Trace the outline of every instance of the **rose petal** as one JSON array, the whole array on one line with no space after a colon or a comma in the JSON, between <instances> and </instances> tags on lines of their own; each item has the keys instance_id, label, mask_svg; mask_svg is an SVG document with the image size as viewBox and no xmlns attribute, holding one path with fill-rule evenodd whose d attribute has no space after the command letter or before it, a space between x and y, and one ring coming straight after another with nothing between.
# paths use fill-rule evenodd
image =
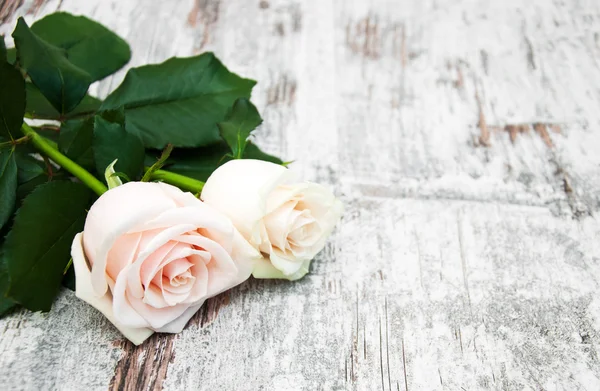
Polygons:
<instances>
[{"instance_id":1,"label":"rose petal","mask_svg":"<svg viewBox=\"0 0 600 391\"><path fill-rule=\"evenodd\" d=\"M211 255L211 261L215 261L221 269L230 271L233 274L237 273L237 268L229 253L226 252L219 244L212 240L202 236L190 235L182 235L175 238L179 242L196 246L203 249Z\"/></svg>"},{"instance_id":2,"label":"rose petal","mask_svg":"<svg viewBox=\"0 0 600 391\"><path fill-rule=\"evenodd\" d=\"M330 236L335 226L340 219L343 212L343 205L340 200L334 199L332 205L330 205L329 209L323 217L319 220L319 224L321 231L321 236L319 240L310 248L310 258L312 258L319 252L323 249L329 236Z\"/></svg>"},{"instance_id":3,"label":"rose petal","mask_svg":"<svg viewBox=\"0 0 600 391\"><path fill-rule=\"evenodd\" d=\"M169 306L162 308L154 308L144 303L142 299L131 297L130 302L131 307L142 317L148 322L150 328L155 329L160 328L176 319L184 313L190 305L187 303L178 304L173 306Z\"/></svg>"},{"instance_id":4,"label":"rose petal","mask_svg":"<svg viewBox=\"0 0 600 391\"><path fill-rule=\"evenodd\" d=\"M273 248L270 253L270 258L271 262L275 267L283 272L283 274L287 276L296 273L302 266L304 261L310 260L310 257L305 257L305 260L298 257L291 259L286 258L284 254L277 248Z\"/></svg>"},{"instance_id":5,"label":"rose petal","mask_svg":"<svg viewBox=\"0 0 600 391\"><path fill-rule=\"evenodd\" d=\"M251 241L257 247L260 243L260 232L257 224L267 212L266 198L280 184L291 181L292 173L283 166L263 161L246 159L228 161L213 172L204 185L201 197L203 201L228 216L235 226L246 239Z\"/></svg>"},{"instance_id":6,"label":"rose petal","mask_svg":"<svg viewBox=\"0 0 600 391\"><path fill-rule=\"evenodd\" d=\"M310 214L309 210L305 210L302 215L298 216L288 236L288 241L293 252L302 251L302 249L311 247L321 238L322 234L320 226Z\"/></svg>"},{"instance_id":7,"label":"rose petal","mask_svg":"<svg viewBox=\"0 0 600 391\"><path fill-rule=\"evenodd\" d=\"M157 184L166 195L177 203L179 207L196 206L202 202L197 198L191 193L183 191L177 187L164 183L160 182Z\"/></svg>"},{"instance_id":8,"label":"rose petal","mask_svg":"<svg viewBox=\"0 0 600 391\"><path fill-rule=\"evenodd\" d=\"M236 229L233 236L233 244L231 253L231 257L234 261L238 270L238 274L236 280L237 281L236 285L239 284L248 279L251 274L256 262L263 258L262 254L258 251L246 240L243 237Z\"/></svg>"},{"instance_id":9,"label":"rose petal","mask_svg":"<svg viewBox=\"0 0 600 391\"><path fill-rule=\"evenodd\" d=\"M195 254L188 257L188 259L193 265L191 270L193 275L196 279L188 297L186 301L188 303L197 303L205 300L209 294L209 284L210 278L208 268L206 264L204 256L196 255Z\"/></svg>"},{"instance_id":10,"label":"rose petal","mask_svg":"<svg viewBox=\"0 0 600 391\"><path fill-rule=\"evenodd\" d=\"M150 285L159 272L161 265L174 251L176 247L180 250L179 245L183 248L189 248L189 246L184 245L172 240L162 246L149 256L143 263L140 268L140 276L142 283L146 287ZM157 280L161 281L159 275Z\"/></svg>"},{"instance_id":11,"label":"rose petal","mask_svg":"<svg viewBox=\"0 0 600 391\"><path fill-rule=\"evenodd\" d=\"M150 327L150 323L134 309L131 301L135 298L127 294L127 285L128 275L133 267L133 265L129 265L123 269L116 281L113 291L113 311L117 320L121 323L130 327Z\"/></svg>"},{"instance_id":12,"label":"rose petal","mask_svg":"<svg viewBox=\"0 0 600 391\"><path fill-rule=\"evenodd\" d=\"M284 252L288 245L287 240L288 233L292 222L302 212L294 210L297 202L293 201L289 201L284 203L279 207L264 217L264 223L269 240L272 245L278 248Z\"/></svg>"},{"instance_id":13,"label":"rose petal","mask_svg":"<svg viewBox=\"0 0 600 391\"><path fill-rule=\"evenodd\" d=\"M197 203L194 207L183 207L166 211L143 225L142 230L149 230L170 227L177 224L190 224L195 226L195 229L205 229L218 232L229 235L234 228L230 221L226 216L209 206L196 199Z\"/></svg>"},{"instance_id":14,"label":"rose petal","mask_svg":"<svg viewBox=\"0 0 600 391\"><path fill-rule=\"evenodd\" d=\"M224 289L228 289L233 286L237 280L238 272L237 266L228 253L217 243L207 238L201 236L181 235L177 240L197 246L205 250L210 253L212 257L210 262L206 266L208 271L207 290L207 295L213 295Z\"/></svg>"},{"instance_id":15,"label":"rose petal","mask_svg":"<svg viewBox=\"0 0 600 391\"><path fill-rule=\"evenodd\" d=\"M108 254L106 270L107 273L114 281L122 269L133 262L136 253L142 236L141 233L134 233L132 234L125 234L117 239Z\"/></svg>"},{"instance_id":16,"label":"rose petal","mask_svg":"<svg viewBox=\"0 0 600 391\"><path fill-rule=\"evenodd\" d=\"M163 276L164 276L171 280L189 270L192 265L186 258L180 258L169 263L163 267Z\"/></svg>"},{"instance_id":17,"label":"rose petal","mask_svg":"<svg viewBox=\"0 0 600 391\"><path fill-rule=\"evenodd\" d=\"M273 189L271 193L268 195L267 202L267 214L278 208L285 203L294 200L298 200L302 195L304 190L310 186L310 182L300 182L302 183L290 184L286 184L280 185Z\"/></svg>"},{"instance_id":18,"label":"rose petal","mask_svg":"<svg viewBox=\"0 0 600 391\"><path fill-rule=\"evenodd\" d=\"M92 266L92 285L96 293L101 296L107 291L106 272L107 256L115 241L133 227L141 222L147 221L176 206L175 202L167 197L161 189L152 183L130 182L106 192L93 204L88 214L85 225L84 247Z\"/></svg>"},{"instance_id":19,"label":"rose petal","mask_svg":"<svg viewBox=\"0 0 600 391\"><path fill-rule=\"evenodd\" d=\"M160 328L159 328L154 331L165 333L180 333L188 322L201 307L205 303L203 302L188 308L182 315L173 321Z\"/></svg>"},{"instance_id":20,"label":"rose petal","mask_svg":"<svg viewBox=\"0 0 600 391\"><path fill-rule=\"evenodd\" d=\"M267 258L263 258L257 262L254 269L252 273L253 277L259 279L286 279L292 281L297 280L301 278L308 273L310 266L311 260L304 261L298 271L293 274L289 275L285 275L282 271L276 268Z\"/></svg>"},{"instance_id":21,"label":"rose petal","mask_svg":"<svg viewBox=\"0 0 600 391\"><path fill-rule=\"evenodd\" d=\"M94 307L98 310L128 339L136 345L140 344L155 332L147 328L134 328L128 327L118 322L113 312L112 298L110 293L107 293L101 297L97 297L92 287L91 273L84 254L82 240L82 233L78 233L75 237L72 244L71 253L76 276L76 296Z\"/></svg>"},{"instance_id":22,"label":"rose petal","mask_svg":"<svg viewBox=\"0 0 600 391\"><path fill-rule=\"evenodd\" d=\"M140 300L143 296L143 287L141 281L141 268L145 260L160 247L176 237L186 232L194 229L194 226L189 224L180 224L164 229L152 237L144 247L140 246L140 252L132 265L132 271L128 273L128 292ZM143 237L141 241L145 241Z\"/></svg>"},{"instance_id":23,"label":"rose petal","mask_svg":"<svg viewBox=\"0 0 600 391\"><path fill-rule=\"evenodd\" d=\"M161 288L154 284L150 284L152 285L147 286L145 290L144 295L143 302L155 308L161 308L168 307L174 304L167 303Z\"/></svg>"}]
</instances>

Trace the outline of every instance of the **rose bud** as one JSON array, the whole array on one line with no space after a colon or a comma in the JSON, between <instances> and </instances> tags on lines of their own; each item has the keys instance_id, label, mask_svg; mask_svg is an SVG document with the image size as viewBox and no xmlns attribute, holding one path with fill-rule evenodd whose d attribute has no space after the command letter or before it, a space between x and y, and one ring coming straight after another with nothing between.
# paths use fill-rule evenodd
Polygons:
<instances>
[{"instance_id":1,"label":"rose bud","mask_svg":"<svg viewBox=\"0 0 600 391\"><path fill-rule=\"evenodd\" d=\"M190 193L185 193L175 187L161 183L131 182L105 192L91 207L85 223L84 231L75 237L72 247L72 254L76 277L76 295L99 310L133 343L140 344L154 332L178 333L207 299L243 282L248 278L260 254L248 244L226 216L200 201Z\"/></svg>"},{"instance_id":2,"label":"rose bud","mask_svg":"<svg viewBox=\"0 0 600 391\"><path fill-rule=\"evenodd\" d=\"M311 261L324 246L335 225L339 220L343 211L343 204L324 186L308 182L296 183L290 170L280 165L258 160L243 159L230 161L218 168L209 178L205 184L201 196L202 201L228 216L239 231L265 257L256 266L252 275L257 278L281 278L292 280L300 279L308 272Z\"/></svg>"}]
</instances>

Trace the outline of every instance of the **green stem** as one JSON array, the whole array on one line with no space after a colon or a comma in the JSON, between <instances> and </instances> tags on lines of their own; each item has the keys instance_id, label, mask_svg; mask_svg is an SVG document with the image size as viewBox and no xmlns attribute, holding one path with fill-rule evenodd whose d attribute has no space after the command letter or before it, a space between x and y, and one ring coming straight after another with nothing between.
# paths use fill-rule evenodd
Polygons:
<instances>
[{"instance_id":1,"label":"green stem","mask_svg":"<svg viewBox=\"0 0 600 391\"><path fill-rule=\"evenodd\" d=\"M180 188L191 192L195 194L201 192L204 185L204 182L182 175L163 170L155 170L151 175L150 179L155 180L162 181ZM145 168L146 171L150 170L150 166Z\"/></svg>"},{"instance_id":2,"label":"green stem","mask_svg":"<svg viewBox=\"0 0 600 391\"><path fill-rule=\"evenodd\" d=\"M140 182L146 182L150 181L154 172L161 169L169 157L173 149L173 144L168 144L161 154L160 158L153 165L146 169L144 174Z\"/></svg>"},{"instance_id":3,"label":"green stem","mask_svg":"<svg viewBox=\"0 0 600 391\"><path fill-rule=\"evenodd\" d=\"M0 143L0 148L4 148L4 147L17 145L22 143L26 143L30 138L29 136L25 136L17 139L13 139L13 140Z\"/></svg>"},{"instance_id":4,"label":"green stem","mask_svg":"<svg viewBox=\"0 0 600 391\"><path fill-rule=\"evenodd\" d=\"M23 133L30 138L32 143L36 149L66 170L79 179L99 196L109 190L106 186L86 170L53 147L45 138L41 136L27 124L23 123L22 128Z\"/></svg>"}]
</instances>

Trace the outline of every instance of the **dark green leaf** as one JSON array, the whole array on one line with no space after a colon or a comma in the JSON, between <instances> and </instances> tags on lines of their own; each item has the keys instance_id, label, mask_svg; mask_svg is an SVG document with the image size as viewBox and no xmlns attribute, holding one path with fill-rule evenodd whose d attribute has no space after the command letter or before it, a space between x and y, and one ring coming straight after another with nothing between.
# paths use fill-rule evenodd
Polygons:
<instances>
[{"instance_id":1,"label":"dark green leaf","mask_svg":"<svg viewBox=\"0 0 600 391\"><path fill-rule=\"evenodd\" d=\"M66 50L53 45L43 40L30 29L23 18L19 18L13 37L18 51L18 57L20 66L27 71L30 78L59 113L64 114L73 110L84 97L90 84L94 81L91 75L68 60Z\"/></svg>"},{"instance_id":2,"label":"dark green leaf","mask_svg":"<svg viewBox=\"0 0 600 391\"><path fill-rule=\"evenodd\" d=\"M11 65L3 61L0 61L0 135L8 139L15 137L20 134L20 128L22 124L25 110L25 82L20 72Z\"/></svg>"},{"instance_id":3,"label":"dark green leaf","mask_svg":"<svg viewBox=\"0 0 600 391\"><path fill-rule=\"evenodd\" d=\"M119 108L103 111L99 114L102 118L112 123L116 123L120 124L124 126L125 124L125 111L123 107L117 107Z\"/></svg>"},{"instance_id":4,"label":"dark green leaf","mask_svg":"<svg viewBox=\"0 0 600 391\"><path fill-rule=\"evenodd\" d=\"M40 135L56 144L58 143L60 137L60 133L59 131L60 129L53 125L49 124L45 125L43 125L39 127L33 127L34 130ZM32 144L28 144L33 148L35 148Z\"/></svg>"},{"instance_id":5,"label":"dark green leaf","mask_svg":"<svg viewBox=\"0 0 600 391\"><path fill-rule=\"evenodd\" d=\"M128 44L113 32L100 24L83 16L75 16L67 13L60 12L51 14L36 22L31 26L31 30L42 39L50 44L67 51L67 57L71 63L87 72L95 82L117 71L130 60L131 52Z\"/></svg>"},{"instance_id":6,"label":"dark green leaf","mask_svg":"<svg viewBox=\"0 0 600 391\"><path fill-rule=\"evenodd\" d=\"M199 56L187 58L172 58L161 64L143 66L129 70L123 82L103 103L101 109L110 109L125 106L127 118L127 130L132 133L139 134L146 147L161 149L170 143L177 147L194 147L208 145L220 140L219 132L216 124L224 119L227 112L237 98L244 97L249 98L255 81L242 78L232 73L211 53L206 53Z\"/></svg>"},{"instance_id":7,"label":"dark green leaf","mask_svg":"<svg viewBox=\"0 0 600 391\"><path fill-rule=\"evenodd\" d=\"M21 184L29 181L38 176L46 174L45 164L26 153L16 150L15 153L15 158L17 167L18 179L18 183Z\"/></svg>"},{"instance_id":8,"label":"dark green leaf","mask_svg":"<svg viewBox=\"0 0 600 391\"><path fill-rule=\"evenodd\" d=\"M24 201L21 207L17 212L12 229L6 238L4 245L4 252L8 267L10 285L7 296L31 310L49 310L61 284L64 269L70 258L70 247L75 234L82 230L86 216L86 209L91 203L94 194L83 185L68 181L54 181L37 187Z\"/></svg>"},{"instance_id":9,"label":"dark green leaf","mask_svg":"<svg viewBox=\"0 0 600 391\"><path fill-rule=\"evenodd\" d=\"M13 300L11 298L5 297L5 294L8 289L9 285L9 278L6 260L3 253L3 248L0 247L0 316L4 315L7 311L18 304Z\"/></svg>"},{"instance_id":10,"label":"dark green leaf","mask_svg":"<svg viewBox=\"0 0 600 391\"><path fill-rule=\"evenodd\" d=\"M226 143L221 142L207 147L188 149L177 149L173 152L165 165L164 169L173 172L203 181L206 181L215 169L232 159L226 155L230 150ZM272 162L278 164L283 163L279 158L262 152L255 144L248 142L245 149L244 158L262 160ZM151 165L156 161L158 154L152 154L146 158L146 165Z\"/></svg>"},{"instance_id":11,"label":"dark green leaf","mask_svg":"<svg viewBox=\"0 0 600 391\"><path fill-rule=\"evenodd\" d=\"M271 162L277 164L283 164L283 161L279 158L275 156L266 153L261 150L252 142L248 142L244 154L244 159L253 159L266 161Z\"/></svg>"},{"instance_id":12,"label":"dark green leaf","mask_svg":"<svg viewBox=\"0 0 600 391\"><path fill-rule=\"evenodd\" d=\"M49 173L47 169L46 163L35 158L30 154L24 146L19 146L15 151L15 158L17 166L17 181L18 185L16 191L16 209L20 206L24 198L38 186L47 182L52 179L56 180L61 179L65 179L66 175L60 170L52 170L52 178L49 177Z\"/></svg>"},{"instance_id":13,"label":"dark green leaf","mask_svg":"<svg viewBox=\"0 0 600 391\"><path fill-rule=\"evenodd\" d=\"M64 123L61 128L58 145L60 151L80 165L87 169L92 169L94 166L94 157L92 147L94 128L94 118L90 118L83 120L70 120Z\"/></svg>"},{"instance_id":14,"label":"dark green leaf","mask_svg":"<svg viewBox=\"0 0 600 391\"><path fill-rule=\"evenodd\" d=\"M14 148L5 148L0 150L0 228L2 228L12 215L16 200L17 178L17 167L15 159Z\"/></svg>"},{"instance_id":15,"label":"dark green leaf","mask_svg":"<svg viewBox=\"0 0 600 391\"><path fill-rule=\"evenodd\" d=\"M18 208L22 204L23 200L39 186L49 182L50 178L46 173L44 173L35 177L28 181L21 184L17 187L17 192L16 194L17 202L16 204Z\"/></svg>"},{"instance_id":16,"label":"dark green leaf","mask_svg":"<svg viewBox=\"0 0 600 391\"><path fill-rule=\"evenodd\" d=\"M93 136L93 150L96 169L99 175L103 176L107 166L117 159L119 159L115 166L115 170L122 172L130 178L135 179L141 175L143 168L145 150L140 138L133 134L126 131L123 123L115 122L111 122L99 115L95 115L95 120Z\"/></svg>"},{"instance_id":17,"label":"dark green leaf","mask_svg":"<svg viewBox=\"0 0 600 391\"><path fill-rule=\"evenodd\" d=\"M27 100L26 109L26 117L36 119L38 118L60 120L67 119L88 114L92 114L98 110L102 102L96 98L86 94L82 100L74 110L64 116L60 114L44 96L36 86L31 83L26 83Z\"/></svg>"},{"instance_id":18,"label":"dark green leaf","mask_svg":"<svg viewBox=\"0 0 600 391\"><path fill-rule=\"evenodd\" d=\"M8 48L6 52L6 61L11 64L14 64L16 61L17 51L16 53L16 48Z\"/></svg>"},{"instance_id":19,"label":"dark green leaf","mask_svg":"<svg viewBox=\"0 0 600 391\"><path fill-rule=\"evenodd\" d=\"M6 48L4 40L4 35L0 36L0 60L1 62L6 61L7 57L7 48Z\"/></svg>"},{"instance_id":20,"label":"dark green leaf","mask_svg":"<svg viewBox=\"0 0 600 391\"><path fill-rule=\"evenodd\" d=\"M74 267L71 265L64 274L62 282L62 285L72 291L76 291L76 284L75 286L76 278L74 270Z\"/></svg>"},{"instance_id":21,"label":"dark green leaf","mask_svg":"<svg viewBox=\"0 0 600 391\"><path fill-rule=\"evenodd\" d=\"M247 140L253 130L262 123L262 119L259 114L255 106L246 98L241 98L236 100L233 106L227 115L224 121L217 124L222 138L224 139L231 149L233 158L238 159L242 159Z\"/></svg>"},{"instance_id":22,"label":"dark green leaf","mask_svg":"<svg viewBox=\"0 0 600 391\"><path fill-rule=\"evenodd\" d=\"M54 167L53 169L51 177L47 171L46 171L30 180L19 185L17 189L17 207L20 207L24 199L31 193L39 186L44 184L50 181L71 181L71 175L67 172L63 170L56 170Z\"/></svg>"}]
</instances>

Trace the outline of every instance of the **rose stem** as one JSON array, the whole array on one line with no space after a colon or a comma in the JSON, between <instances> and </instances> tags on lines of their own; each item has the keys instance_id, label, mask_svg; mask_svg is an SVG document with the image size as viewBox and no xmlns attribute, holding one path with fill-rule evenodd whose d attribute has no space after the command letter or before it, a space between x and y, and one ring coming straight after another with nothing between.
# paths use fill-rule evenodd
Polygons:
<instances>
[{"instance_id":1,"label":"rose stem","mask_svg":"<svg viewBox=\"0 0 600 391\"><path fill-rule=\"evenodd\" d=\"M150 179L162 181L178 187L185 190L195 193L200 193L204 185L204 182L182 175L163 170L155 170L151 175ZM147 171L151 168L146 166L145 170Z\"/></svg>"},{"instance_id":2,"label":"rose stem","mask_svg":"<svg viewBox=\"0 0 600 391\"><path fill-rule=\"evenodd\" d=\"M60 152L28 125L23 122L22 129L23 133L30 138L31 142L36 149L59 165L81 181L97 194L100 196L108 190L106 186L96 178L92 174Z\"/></svg>"}]
</instances>

